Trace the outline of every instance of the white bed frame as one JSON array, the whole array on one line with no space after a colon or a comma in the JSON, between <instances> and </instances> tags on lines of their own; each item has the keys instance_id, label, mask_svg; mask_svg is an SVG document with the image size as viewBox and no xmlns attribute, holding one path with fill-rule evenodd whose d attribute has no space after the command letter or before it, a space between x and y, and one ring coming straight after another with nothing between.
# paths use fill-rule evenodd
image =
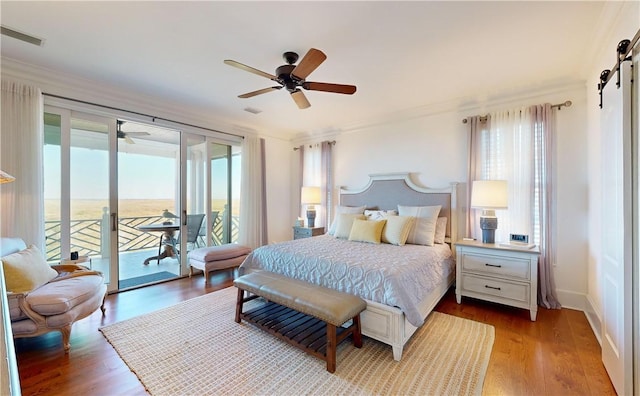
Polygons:
<instances>
[{"instance_id":1,"label":"white bed frame","mask_svg":"<svg viewBox=\"0 0 640 396\"><path fill-rule=\"evenodd\" d=\"M418 186L412 181L409 173L387 173L385 174L371 174L369 182L364 188L353 190L339 187L340 199L340 205L351 206L359 206L364 205L368 208L384 210L397 209L397 205L419 206L442 205L440 216L448 216L446 241L450 244L460 238L458 230L463 228L459 222L464 217L460 214L462 206L458 204L458 197L464 196L461 190L465 187L459 183L451 183L449 187L442 189L431 189ZM404 314L400 309L372 301L366 300L367 308L361 315L362 334L392 346L394 360L400 361L404 346L417 329L407 321ZM426 318L444 295L455 280L455 271L445 280L422 301L419 306L422 317Z\"/></svg>"}]
</instances>

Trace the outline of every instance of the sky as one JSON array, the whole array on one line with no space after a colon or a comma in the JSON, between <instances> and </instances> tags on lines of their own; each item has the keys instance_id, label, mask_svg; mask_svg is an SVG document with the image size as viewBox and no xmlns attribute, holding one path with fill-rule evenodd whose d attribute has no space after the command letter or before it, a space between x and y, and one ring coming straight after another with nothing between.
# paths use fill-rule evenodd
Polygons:
<instances>
[{"instance_id":1,"label":"sky","mask_svg":"<svg viewBox=\"0 0 640 396\"><path fill-rule=\"evenodd\" d=\"M175 160L171 158L118 152L119 199L174 199L176 195L176 188L172 188L172 181L176 181L176 171ZM107 151L76 147L72 147L70 152L71 158L71 199L108 199L109 193L108 160ZM60 170L60 145L45 144L44 149L44 168L45 188L44 195L45 199L59 199L61 187ZM233 176L234 181L233 192L239 192L239 176L240 170L239 157L234 157ZM221 165L213 168L213 180L226 180L225 171ZM225 191L214 187L213 198L224 198Z\"/></svg>"}]
</instances>

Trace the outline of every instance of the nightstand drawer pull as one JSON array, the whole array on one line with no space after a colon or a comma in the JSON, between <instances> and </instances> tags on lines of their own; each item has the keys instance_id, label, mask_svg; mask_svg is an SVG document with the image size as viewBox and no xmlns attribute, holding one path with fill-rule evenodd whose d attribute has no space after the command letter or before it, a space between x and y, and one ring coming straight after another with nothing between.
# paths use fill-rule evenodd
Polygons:
<instances>
[{"instance_id":1,"label":"nightstand drawer pull","mask_svg":"<svg viewBox=\"0 0 640 396\"><path fill-rule=\"evenodd\" d=\"M496 290L500 291L501 289L500 287L496 287L487 285L485 285L485 288Z\"/></svg>"},{"instance_id":2,"label":"nightstand drawer pull","mask_svg":"<svg viewBox=\"0 0 640 396\"><path fill-rule=\"evenodd\" d=\"M485 266L493 267L498 268L502 268L502 265L491 264L489 263L485 263Z\"/></svg>"}]
</instances>

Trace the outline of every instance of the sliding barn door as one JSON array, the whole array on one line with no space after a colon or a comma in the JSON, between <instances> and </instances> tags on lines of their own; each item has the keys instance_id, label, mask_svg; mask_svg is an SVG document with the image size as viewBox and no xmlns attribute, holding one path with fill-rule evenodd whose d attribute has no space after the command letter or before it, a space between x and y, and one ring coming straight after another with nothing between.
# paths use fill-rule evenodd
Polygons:
<instances>
[{"instance_id":1,"label":"sliding barn door","mask_svg":"<svg viewBox=\"0 0 640 396\"><path fill-rule=\"evenodd\" d=\"M601 127L603 175L602 186L602 273L603 295L602 360L616 390L619 395L631 394L633 388L632 359L632 225L632 195L631 100L631 62L624 62L621 66L621 87L616 86L616 75L611 79L604 89Z\"/></svg>"}]
</instances>

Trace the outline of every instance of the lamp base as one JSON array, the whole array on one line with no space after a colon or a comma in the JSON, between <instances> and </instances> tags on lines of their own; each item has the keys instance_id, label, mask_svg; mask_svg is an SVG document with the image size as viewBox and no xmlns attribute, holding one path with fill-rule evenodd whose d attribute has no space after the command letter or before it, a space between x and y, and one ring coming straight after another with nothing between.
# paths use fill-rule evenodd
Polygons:
<instances>
[{"instance_id":1,"label":"lamp base","mask_svg":"<svg viewBox=\"0 0 640 396\"><path fill-rule=\"evenodd\" d=\"M306 215L307 213L307 220L308 226L309 228L313 228L315 225L316 212L315 209L313 210L307 210Z\"/></svg>"},{"instance_id":2,"label":"lamp base","mask_svg":"<svg viewBox=\"0 0 640 396\"><path fill-rule=\"evenodd\" d=\"M482 230L482 242L485 243L491 244L495 243L495 231L497 228L498 220L497 222L497 217L480 217L480 227Z\"/></svg>"}]
</instances>

